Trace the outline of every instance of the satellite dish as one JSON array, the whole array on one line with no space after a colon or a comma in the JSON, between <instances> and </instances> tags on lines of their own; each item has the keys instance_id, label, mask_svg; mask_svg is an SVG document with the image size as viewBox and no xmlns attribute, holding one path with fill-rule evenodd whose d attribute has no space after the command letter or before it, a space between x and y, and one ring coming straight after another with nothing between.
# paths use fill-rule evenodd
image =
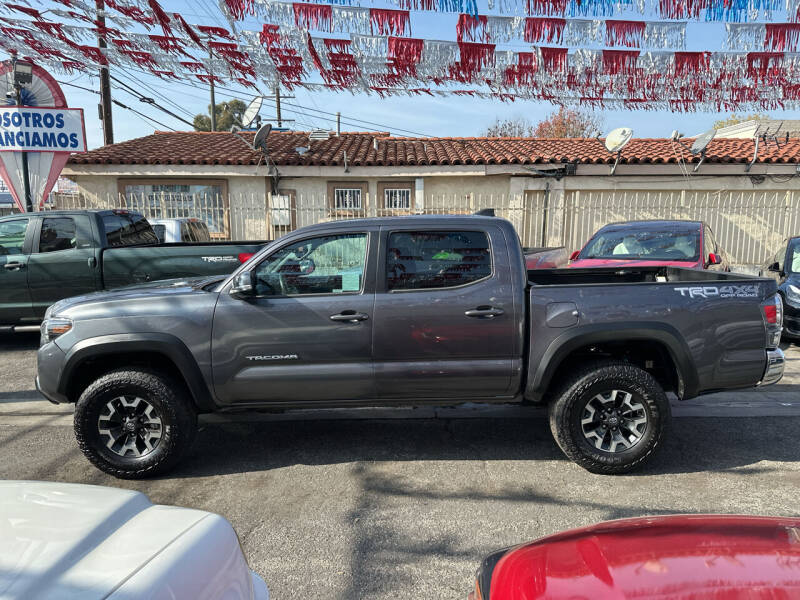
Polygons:
<instances>
[{"instance_id":1,"label":"satellite dish","mask_svg":"<svg viewBox=\"0 0 800 600\"><path fill-rule=\"evenodd\" d=\"M263 100L262 96L255 96L242 115L242 128L248 128L252 124L259 112L262 106Z\"/></svg>"},{"instance_id":2,"label":"satellite dish","mask_svg":"<svg viewBox=\"0 0 800 600\"><path fill-rule=\"evenodd\" d=\"M673 130L670 137L671 140L676 141L677 141L684 136L684 135L677 130Z\"/></svg>"},{"instance_id":3,"label":"satellite dish","mask_svg":"<svg viewBox=\"0 0 800 600\"><path fill-rule=\"evenodd\" d=\"M710 129L696 138L690 149L690 152L695 155L700 154L704 154L707 147L711 140L715 137L716 129Z\"/></svg>"},{"instance_id":4,"label":"satellite dish","mask_svg":"<svg viewBox=\"0 0 800 600\"><path fill-rule=\"evenodd\" d=\"M633 135L633 130L626 127L621 127L616 129L615 129L608 134L605 141L605 146L608 151L612 153L619 153L625 145L629 142Z\"/></svg>"},{"instance_id":5,"label":"satellite dish","mask_svg":"<svg viewBox=\"0 0 800 600\"><path fill-rule=\"evenodd\" d=\"M710 129L696 138L689 151L694 155L700 155L700 160L694 168L693 172L696 172L704 161L706 156L705 153L707 147L711 140L715 137L716 129Z\"/></svg>"},{"instance_id":6,"label":"satellite dish","mask_svg":"<svg viewBox=\"0 0 800 600\"><path fill-rule=\"evenodd\" d=\"M272 124L266 124L259 128L255 135L253 142L253 149L261 149L266 151L266 142L272 128Z\"/></svg>"}]
</instances>

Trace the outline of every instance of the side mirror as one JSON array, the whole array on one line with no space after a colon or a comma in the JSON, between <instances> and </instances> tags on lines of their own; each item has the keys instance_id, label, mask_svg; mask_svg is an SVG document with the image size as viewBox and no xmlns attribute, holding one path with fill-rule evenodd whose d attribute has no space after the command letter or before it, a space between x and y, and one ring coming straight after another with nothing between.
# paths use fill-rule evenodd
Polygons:
<instances>
[{"instance_id":1,"label":"side mirror","mask_svg":"<svg viewBox=\"0 0 800 600\"><path fill-rule=\"evenodd\" d=\"M255 295L254 274L252 271L243 271L234 278L229 294L234 297L239 298L251 297Z\"/></svg>"},{"instance_id":2,"label":"side mirror","mask_svg":"<svg viewBox=\"0 0 800 600\"><path fill-rule=\"evenodd\" d=\"M708 264L711 265L717 265L721 263L721 257L718 255L713 253L709 253L708 258Z\"/></svg>"},{"instance_id":3,"label":"side mirror","mask_svg":"<svg viewBox=\"0 0 800 600\"><path fill-rule=\"evenodd\" d=\"M577 259L579 256L580 252L579 250L575 250L570 256L570 261L578 260Z\"/></svg>"}]
</instances>

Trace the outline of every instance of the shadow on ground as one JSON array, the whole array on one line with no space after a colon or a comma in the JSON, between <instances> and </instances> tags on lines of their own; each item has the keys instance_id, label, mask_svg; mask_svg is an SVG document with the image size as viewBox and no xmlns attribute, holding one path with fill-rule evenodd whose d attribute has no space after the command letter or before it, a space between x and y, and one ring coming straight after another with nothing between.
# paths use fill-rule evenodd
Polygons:
<instances>
[{"instance_id":1,"label":"shadow on ground","mask_svg":"<svg viewBox=\"0 0 800 600\"><path fill-rule=\"evenodd\" d=\"M315 465L365 461L490 461L494 460L541 461L567 461L553 441L546 421L541 418L525 419L435 419L376 421L305 421L214 424L203 427L190 454L172 475L178 477L201 477L218 474L274 469L297 464ZM774 418L686 418L674 420L663 447L644 468L634 473L641 476L660 474L726 470L743 467L760 470L756 463L763 461L800 462L800 438L795 434L800 419Z\"/></svg>"}]
</instances>

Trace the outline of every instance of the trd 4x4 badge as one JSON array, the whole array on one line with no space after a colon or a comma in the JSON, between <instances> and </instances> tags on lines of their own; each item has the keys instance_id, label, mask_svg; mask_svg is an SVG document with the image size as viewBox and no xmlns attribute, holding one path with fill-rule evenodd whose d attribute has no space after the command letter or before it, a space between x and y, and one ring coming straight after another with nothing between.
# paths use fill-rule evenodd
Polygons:
<instances>
[{"instance_id":1,"label":"trd 4x4 badge","mask_svg":"<svg viewBox=\"0 0 800 600\"><path fill-rule=\"evenodd\" d=\"M756 297L759 295L759 288L755 285L730 285L726 286L697 286L675 287L675 291L679 292L683 297L698 298L709 298L713 297L726 298L735 297L739 298Z\"/></svg>"}]
</instances>

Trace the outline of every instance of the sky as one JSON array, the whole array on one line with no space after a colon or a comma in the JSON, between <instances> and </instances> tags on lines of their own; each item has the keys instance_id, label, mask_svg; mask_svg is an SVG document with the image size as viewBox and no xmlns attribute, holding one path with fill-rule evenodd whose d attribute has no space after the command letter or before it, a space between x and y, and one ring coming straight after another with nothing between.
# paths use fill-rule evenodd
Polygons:
<instances>
[{"instance_id":1,"label":"sky","mask_svg":"<svg viewBox=\"0 0 800 600\"><path fill-rule=\"evenodd\" d=\"M536 124L557 108L548 103L528 101L505 102L464 97L436 97L386 98L341 92L322 92L297 89L284 94L295 97L283 99L283 117L296 120L285 125L300 130L335 128L335 116L316 111L331 113L342 112L343 131L386 131L399 136L469 137L482 135L493 121L521 117ZM636 137L667 137L674 129L691 136L709 129L714 121L727 117L728 113L674 113L663 111L604 110L595 112L601 116L605 132L623 125L632 128ZM131 69L122 70L112 67L111 73L144 95L151 97L171 111L190 122L196 114L208 112L209 91L207 86L197 81L187 84L165 81L145 72ZM149 134L156 130L190 130L187 124L140 101L124 87L112 82L112 98L162 123L155 124L117 106L113 107L114 137L117 142ZM100 89L97 76L77 73L71 77L58 76L70 107L83 107L89 148L99 147L103 142L98 110L99 95L79 88ZM181 13L189 23L227 26L214 0L161 0L166 11ZM412 37L454 40L457 14L412 12ZM720 23L690 23L687 32L687 50L724 50L724 25ZM249 102L256 91L238 85L224 84L228 90L217 89L216 103L234 98ZM774 111L769 114L775 118L800 119L800 111ZM260 113L263 118L274 118L274 104L266 99ZM530 50L529 44L499 44L497 49ZM254 19L247 19L241 29L260 30L260 24ZM478 0L479 12L486 13L486 0ZM61 6L53 1L40 3L46 7ZM271 93L262 82L259 88L266 94ZM376 2L365 2L364 6L381 6Z\"/></svg>"}]
</instances>

